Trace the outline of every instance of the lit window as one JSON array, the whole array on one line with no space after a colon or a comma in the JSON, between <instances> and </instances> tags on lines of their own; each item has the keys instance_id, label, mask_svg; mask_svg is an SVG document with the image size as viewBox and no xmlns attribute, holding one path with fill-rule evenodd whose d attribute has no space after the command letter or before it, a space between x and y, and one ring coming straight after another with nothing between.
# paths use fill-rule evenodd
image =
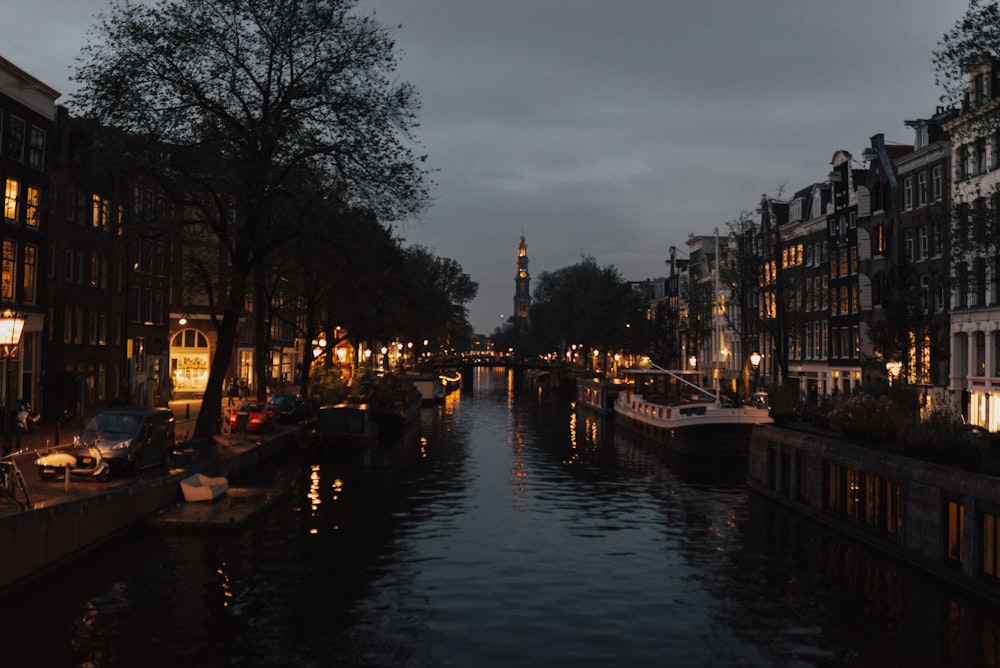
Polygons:
<instances>
[{"instance_id":1,"label":"lit window","mask_svg":"<svg viewBox=\"0 0 1000 668\"><path fill-rule=\"evenodd\" d=\"M23 265L23 276L24 300L28 303L34 303L36 299L37 253L37 247L33 245L25 245L25 253Z\"/></svg>"},{"instance_id":2,"label":"lit window","mask_svg":"<svg viewBox=\"0 0 1000 668\"><path fill-rule=\"evenodd\" d=\"M6 220L17 221L17 207L19 191L19 182L13 179L6 179L4 202L4 217Z\"/></svg>"},{"instance_id":3,"label":"lit window","mask_svg":"<svg viewBox=\"0 0 1000 668\"><path fill-rule=\"evenodd\" d=\"M35 227L39 226L39 192L37 188L30 186L26 187L26 198L25 221L27 225Z\"/></svg>"},{"instance_id":4,"label":"lit window","mask_svg":"<svg viewBox=\"0 0 1000 668\"><path fill-rule=\"evenodd\" d=\"M14 283L16 252L16 244L12 241L3 241L3 248L2 267L0 267L0 296L4 299L10 300L14 298Z\"/></svg>"}]
</instances>

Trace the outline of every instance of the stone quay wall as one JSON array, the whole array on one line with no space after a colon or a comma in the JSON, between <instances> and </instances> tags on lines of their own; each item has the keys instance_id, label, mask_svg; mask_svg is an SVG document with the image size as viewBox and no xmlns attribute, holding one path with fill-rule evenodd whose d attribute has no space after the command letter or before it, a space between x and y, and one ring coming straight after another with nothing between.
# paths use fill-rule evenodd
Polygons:
<instances>
[{"instance_id":1,"label":"stone quay wall","mask_svg":"<svg viewBox=\"0 0 1000 668\"><path fill-rule=\"evenodd\" d=\"M252 442L245 441L215 446L216 454L175 472L146 480L135 480L112 486L103 487L97 482L89 483L93 490L64 500L44 501L23 512L9 513L0 516L0 590L21 584L51 568L64 564L82 552L92 548L132 528L156 512L181 500L180 481L196 472L233 478L257 469L270 459L294 446L294 433L279 433L273 437Z\"/></svg>"},{"instance_id":2,"label":"stone quay wall","mask_svg":"<svg viewBox=\"0 0 1000 668\"><path fill-rule=\"evenodd\" d=\"M985 525L1000 517L1000 476L949 467L941 464L849 443L828 434L769 425L755 426L749 447L748 485L752 490L923 570L992 600L1000 600L1000 578L988 572L989 550L984 545Z\"/></svg>"}]
</instances>

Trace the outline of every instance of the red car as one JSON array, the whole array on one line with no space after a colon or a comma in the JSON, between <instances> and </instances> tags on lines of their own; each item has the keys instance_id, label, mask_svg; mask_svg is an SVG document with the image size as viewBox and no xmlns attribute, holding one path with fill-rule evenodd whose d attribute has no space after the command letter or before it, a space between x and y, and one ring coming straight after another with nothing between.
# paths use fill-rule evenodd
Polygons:
<instances>
[{"instance_id":1,"label":"red car","mask_svg":"<svg viewBox=\"0 0 1000 668\"><path fill-rule=\"evenodd\" d=\"M277 420L275 414L267 408L266 403L261 401L244 401L230 414L230 429L234 432L245 431L249 433L259 433L271 430L275 427Z\"/></svg>"}]
</instances>

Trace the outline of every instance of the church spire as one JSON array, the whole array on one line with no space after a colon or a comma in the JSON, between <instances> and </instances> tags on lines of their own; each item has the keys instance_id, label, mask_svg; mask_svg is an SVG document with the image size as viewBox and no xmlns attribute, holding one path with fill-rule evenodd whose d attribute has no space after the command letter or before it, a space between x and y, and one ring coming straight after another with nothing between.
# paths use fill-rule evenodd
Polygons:
<instances>
[{"instance_id":1,"label":"church spire","mask_svg":"<svg viewBox=\"0 0 1000 668\"><path fill-rule=\"evenodd\" d=\"M529 315L531 302L530 293L530 277L528 273L528 268L527 245L525 239L523 227L519 241L517 259L517 272L515 280L514 313L515 317L528 319Z\"/></svg>"}]
</instances>

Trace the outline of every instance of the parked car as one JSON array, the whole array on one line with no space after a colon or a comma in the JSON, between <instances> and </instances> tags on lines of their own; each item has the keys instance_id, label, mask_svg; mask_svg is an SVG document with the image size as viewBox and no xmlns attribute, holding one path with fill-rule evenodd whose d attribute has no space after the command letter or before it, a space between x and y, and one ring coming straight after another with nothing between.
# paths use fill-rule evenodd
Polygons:
<instances>
[{"instance_id":1,"label":"parked car","mask_svg":"<svg viewBox=\"0 0 1000 668\"><path fill-rule=\"evenodd\" d=\"M96 446L114 474L137 473L144 468L160 465L170 466L175 445L175 419L171 410L164 408L133 408L125 407L100 411L86 421L79 435L74 438L74 443L80 446Z\"/></svg>"},{"instance_id":2,"label":"parked car","mask_svg":"<svg viewBox=\"0 0 1000 668\"><path fill-rule=\"evenodd\" d=\"M230 414L230 428L232 432L262 433L274 429L277 420L275 414L268 409L267 403L260 401L243 401Z\"/></svg>"},{"instance_id":3,"label":"parked car","mask_svg":"<svg viewBox=\"0 0 1000 668\"><path fill-rule=\"evenodd\" d=\"M297 423L307 419L309 412L309 406L304 398L298 395L286 394L280 394L272 397L268 403L268 408L275 416L278 421Z\"/></svg>"}]
</instances>

